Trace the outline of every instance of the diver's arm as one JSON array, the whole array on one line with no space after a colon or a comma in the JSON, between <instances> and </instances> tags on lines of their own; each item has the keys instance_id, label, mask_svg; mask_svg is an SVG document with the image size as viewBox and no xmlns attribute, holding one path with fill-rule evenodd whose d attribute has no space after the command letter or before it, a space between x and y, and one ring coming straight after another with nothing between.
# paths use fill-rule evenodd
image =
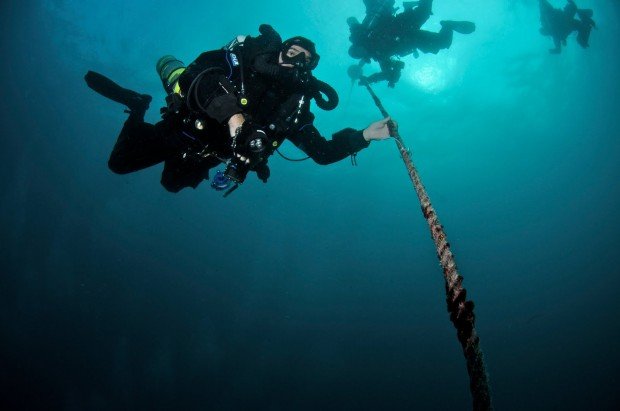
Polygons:
<instances>
[{"instance_id":1,"label":"diver's arm","mask_svg":"<svg viewBox=\"0 0 620 411\"><path fill-rule=\"evenodd\" d=\"M287 138L317 163L323 165L334 163L360 151L368 146L370 142L363 138L363 130L357 130L350 128L344 129L334 134L331 140L325 139L311 123L301 127L297 134L290 136Z\"/></svg>"},{"instance_id":2,"label":"diver's arm","mask_svg":"<svg viewBox=\"0 0 620 411\"><path fill-rule=\"evenodd\" d=\"M389 117L373 123L363 130L357 130L350 128L344 129L334 134L331 140L325 139L311 123L305 126L301 127L298 134L289 138L294 144L308 155L316 162L323 165L334 163L358 152L368 146L372 140L380 140L389 138L389 133L388 124L391 120ZM393 123L396 128L396 123Z\"/></svg>"}]
</instances>

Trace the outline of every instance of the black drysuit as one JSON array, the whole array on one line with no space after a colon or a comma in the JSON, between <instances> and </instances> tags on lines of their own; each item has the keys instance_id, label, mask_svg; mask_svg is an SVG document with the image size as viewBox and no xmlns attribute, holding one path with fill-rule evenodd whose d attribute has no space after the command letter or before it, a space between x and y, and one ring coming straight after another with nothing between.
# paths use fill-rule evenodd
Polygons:
<instances>
[{"instance_id":1,"label":"black drysuit","mask_svg":"<svg viewBox=\"0 0 620 411\"><path fill-rule=\"evenodd\" d=\"M589 39L591 31L596 25L592 18L592 9L578 9L574 1L569 0L563 9L558 9L553 7L548 0L539 0L541 27L540 31L544 36L552 36L555 48L549 51L555 54L560 53L562 45L566 45L567 38L573 31L577 31L577 41L580 46L584 48L589 47ZM576 14L580 19L574 18Z\"/></svg>"},{"instance_id":2,"label":"black drysuit","mask_svg":"<svg viewBox=\"0 0 620 411\"><path fill-rule=\"evenodd\" d=\"M322 137L313 124L314 117L309 108L311 96L314 92L308 84L293 83L285 73L260 74L252 65L258 54L262 66L268 59L273 67L277 67L278 51L271 50L262 54L254 53L250 56L244 55L242 50L237 53L226 50L216 50L201 54L180 77L179 82L182 92L186 97L179 109L170 111L159 123L153 124L145 123L140 116L131 114L120 133L109 160L109 168L116 173L122 174L136 171L164 162L161 184L169 191L176 192L186 187L195 187L208 176L208 170L233 156L227 122L231 115L241 113L255 127L265 132L268 140L267 148L259 163L249 165L265 182L269 173L266 163L268 157L287 139L298 147L319 164L329 164L343 159L358 152L369 145L360 131L348 128L336 133L330 141ZM242 79L248 104L244 107L239 103ZM207 69L212 69L204 74L200 82L195 82L196 78ZM203 126L199 129L196 125L199 120Z\"/></svg>"}]
</instances>

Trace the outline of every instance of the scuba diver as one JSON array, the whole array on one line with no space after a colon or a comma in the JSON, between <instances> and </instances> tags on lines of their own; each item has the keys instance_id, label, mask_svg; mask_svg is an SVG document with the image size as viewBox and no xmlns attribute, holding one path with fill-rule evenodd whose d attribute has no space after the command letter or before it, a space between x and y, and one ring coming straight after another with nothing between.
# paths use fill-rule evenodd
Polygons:
<instances>
[{"instance_id":1,"label":"scuba diver","mask_svg":"<svg viewBox=\"0 0 620 411\"><path fill-rule=\"evenodd\" d=\"M592 18L594 12L590 9L578 9L573 0L567 0L567 3L563 9L555 8L550 4L548 0L539 0L541 26L540 33L545 36L552 36L555 48L548 50L552 54L560 54L562 45L566 46L567 42L567 38L572 32L577 31L577 43L583 48L588 48L591 30L597 26ZM574 18L576 14L579 19Z\"/></svg>"},{"instance_id":2,"label":"scuba diver","mask_svg":"<svg viewBox=\"0 0 620 411\"><path fill-rule=\"evenodd\" d=\"M466 21L441 21L442 29L436 33L420 29L432 14L432 0L424 0L403 2L403 12L395 15L394 0L363 0L366 7L366 16L361 24L354 16L347 19L350 31L350 41L349 56L360 60L357 67L350 68L356 73L351 77L361 77L361 68L372 60L378 61L382 71L363 78L370 83L384 80L388 81L388 87L393 87L400 78L404 63L395 57L403 57L411 54L415 57L419 57L419 52L436 54L443 49L447 49L451 46L454 32L469 34L475 31L475 23Z\"/></svg>"},{"instance_id":3,"label":"scuba diver","mask_svg":"<svg viewBox=\"0 0 620 411\"><path fill-rule=\"evenodd\" d=\"M188 66L171 56L162 57L156 65L167 93L167 106L161 109L162 120L155 124L146 123L143 118L151 102L151 96L123 88L101 74L90 71L84 76L88 86L106 97L127 106L129 115L119 135L108 162L109 168L117 174L131 173L164 162L161 184L169 191L177 192L186 187L195 187L209 177L209 170L222 163L226 164L224 172L218 171L212 180L212 187L219 190L227 190L226 195L242 184L251 170L265 183L270 175L268 159L287 138L318 164L329 164L357 154L374 140L389 138L388 119L375 122L363 130L347 128L335 133L330 141L322 137L313 124L314 116L309 109L312 98L321 109L332 110L339 104L336 90L311 75L319 60L314 43L303 37L297 36L283 42L277 32L270 25L261 25L259 37L239 36L222 49L204 52Z\"/></svg>"}]
</instances>

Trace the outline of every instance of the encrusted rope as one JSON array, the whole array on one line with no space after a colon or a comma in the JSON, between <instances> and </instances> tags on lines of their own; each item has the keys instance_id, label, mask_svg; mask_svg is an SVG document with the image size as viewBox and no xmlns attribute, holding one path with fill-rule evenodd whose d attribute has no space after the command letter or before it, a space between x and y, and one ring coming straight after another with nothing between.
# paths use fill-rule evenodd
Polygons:
<instances>
[{"instance_id":1,"label":"encrusted rope","mask_svg":"<svg viewBox=\"0 0 620 411\"><path fill-rule=\"evenodd\" d=\"M450 314L450 319L457 330L458 339L462 346L470 379L470 389L473 399L473 410L491 410L492 406L487 374L485 368L482 351L479 346L479 338L475 329L474 302L466 300L466 291L462 284L463 278L458 272L455 260L445 233L412 160L410 151L406 147L394 123L390 121L388 125L391 135L395 140L419 199L424 217L427 221L437 250L437 254L444 273L447 307ZM384 117L390 116L368 83L364 84Z\"/></svg>"}]
</instances>

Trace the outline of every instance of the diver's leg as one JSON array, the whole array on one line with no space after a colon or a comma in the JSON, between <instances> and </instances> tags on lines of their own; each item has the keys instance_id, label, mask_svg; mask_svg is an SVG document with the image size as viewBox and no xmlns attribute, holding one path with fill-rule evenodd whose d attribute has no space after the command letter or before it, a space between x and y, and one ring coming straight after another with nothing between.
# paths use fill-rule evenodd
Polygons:
<instances>
[{"instance_id":1,"label":"diver's leg","mask_svg":"<svg viewBox=\"0 0 620 411\"><path fill-rule=\"evenodd\" d=\"M424 53L428 53L437 54L442 49L446 49L450 47L452 43L453 33L452 29L445 27L443 27L439 33L436 33L423 30L418 31L417 37L418 41L417 45L418 49Z\"/></svg>"},{"instance_id":2,"label":"diver's leg","mask_svg":"<svg viewBox=\"0 0 620 411\"><path fill-rule=\"evenodd\" d=\"M204 180L209 178L209 170L221 164L220 160L213 157L204 158L191 155L185 156L178 155L170 158L165 161L163 170L160 181L163 187L169 192L176 193L184 188L189 187L195 188Z\"/></svg>"},{"instance_id":3,"label":"diver's leg","mask_svg":"<svg viewBox=\"0 0 620 411\"><path fill-rule=\"evenodd\" d=\"M107 77L93 71L88 71L84 78L89 87L105 97L122 104L128 107L130 115L119 135L108 162L109 168L115 173L124 174L139 170L156 164L164 160L167 152L166 126L163 122L153 125L144 122L144 116L152 100L151 96L143 94L124 88Z\"/></svg>"},{"instance_id":4,"label":"diver's leg","mask_svg":"<svg viewBox=\"0 0 620 411\"><path fill-rule=\"evenodd\" d=\"M421 30L416 33L416 37L418 41L417 46L418 49L425 53L437 54L440 50L450 48L453 38L453 33L456 32L464 34L469 34L475 31L475 25L473 22L465 21L441 21L442 29L437 33Z\"/></svg>"},{"instance_id":5,"label":"diver's leg","mask_svg":"<svg viewBox=\"0 0 620 411\"><path fill-rule=\"evenodd\" d=\"M589 39L592 28L597 27L592 17L592 10L588 9L580 9L577 11L579 18L577 26L578 35L577 36L577 41L581 47L585 48L589 47Z\"/></svg>"},{"instance_id":6,"label":"diver's leg","mask_svg":"<svg viewBox=\"0 0 620 411\"><path fill-rule=\"evenodd\" d=\"M581 21L577 30L578 34L577 35L577 41L579 45L583 48L588 48L589 46L589 39L592 28L592 26L588 24L582 22Z\"/></svg>"},{"instance_id":7,"label":"diver's leg","mask_svg":"<svg viewBox=\"0 0 620 411\"><path fill-rule=\"evenodd\" d=\"M155 165L167 159L175 149L171 142L171 133L170 127L164 120L154 125L145 122L140 118L132 114L125 123L120 133L110 156L108 163L109 168L115 173L120 174L125 174L140 170Z\"/></svg>"},{"instance_id":8,"label":"diver's leg","mask_svg":"<svg viewBox=\"0 0 620 411\"><path fill-rule=\"evenodd\" d=\"M449 24L442 24L442 28L438 34L435 38L435 47L437 47L437 50L446 49L450 48L453 40L453 35L454 31Z\"/></svg>"}]
</instances>

